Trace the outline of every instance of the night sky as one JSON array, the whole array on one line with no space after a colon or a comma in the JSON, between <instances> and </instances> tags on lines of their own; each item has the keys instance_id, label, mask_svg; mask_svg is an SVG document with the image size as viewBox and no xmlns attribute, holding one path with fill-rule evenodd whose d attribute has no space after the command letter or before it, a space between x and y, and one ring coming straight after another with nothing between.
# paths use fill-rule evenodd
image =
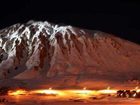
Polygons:
<instances>
[{"instance_id":1,"label":"night sky","mask_svg":"<svg viewBox=\"0 0 140 105\"><path fill-rule=\"evenodd\" d=\"M96 30L100 30L105 32L114 34L117 36L140 44L140 4L139 0L136 1L132 0L133 1L125 0L96 0L90 0L94 2L89 2L88 0L74 1L67 0L63 1L57 0L54 1L50 0L22 0L2 0L4 1L0 3L0 29L9 26L18 22L24 23L30 20L38 20L43 21L47 20L47 21L55 23L61 23L68 24L79 27L84 28Z\"/></svg>"}]
</instances>

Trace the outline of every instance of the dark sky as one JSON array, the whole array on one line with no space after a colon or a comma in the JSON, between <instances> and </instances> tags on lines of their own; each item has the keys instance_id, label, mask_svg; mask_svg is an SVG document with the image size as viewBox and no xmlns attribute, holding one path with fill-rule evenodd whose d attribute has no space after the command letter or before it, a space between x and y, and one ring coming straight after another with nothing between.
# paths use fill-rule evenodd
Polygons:
<instances>
[{"instance_id":1,"label":"dark sky","mask_svg":"<svg viewBox=\"0 0 140 105\"><path fill-rule=\"evenodd\" d=\"M96 30L100 30L106 32L114 34L120 37L140 44L140 4L139 0L136 1L132 0L133 1L126 0L90 0L92 1L84 0L79 0L79 2L75 0L73 1L68 0L64 0L60 2L60 0L53 0L55 1L49 0L2 0L4 1L0 3L0 29L16 23L19 22L23 23L28 21L29 20L39 20L43 21L46 20L55 23L61 23L70 24L74 26L90 29Z\"/></svg>"}]
</instances>

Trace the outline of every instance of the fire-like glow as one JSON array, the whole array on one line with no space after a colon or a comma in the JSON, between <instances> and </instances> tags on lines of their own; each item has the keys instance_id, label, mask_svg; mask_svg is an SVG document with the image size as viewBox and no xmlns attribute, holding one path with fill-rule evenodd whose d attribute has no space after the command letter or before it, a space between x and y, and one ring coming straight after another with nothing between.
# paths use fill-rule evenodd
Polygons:
<instances>
[{"instance_id":1,"label":"fire-like glow","mask_svg":"<svg viewBox=\"0 0 140 105\"><path fill-rule=\"evenodd\" d=\"M79 90L68 90L63 92L65 92L69 93L65 95L73 96L83 98L89 98L91 96L98 95L98 92L93 90L88 90L85 86L83 89ZM67 96L67 97L68 97L69 96Z\"/></svg>"},{"instance_id":2,"label":"fire-like glow","mask_svg":"<svg viewBox=\"0 0 140 105\"><path fill-rule=\"evenodd\" d=\"M135 90L138 90L139 88L139 86L137 86L136 85Z\"/></svg>"},{"instance_id":3,"label":"fire-like glow","mask_svg":"<svg viewBox=\"0 0 140 105\"><path fill-rule=\"evenodd\" d=\"M136 86L134 90L134 91L139 92L140 92L139 86Z\"/></svg>"},{"instance_id":4,"label":"fire-like glow","mask_svg":"<svg viewBox=\"0 0 140 105\"><path fill-rule=\"evenodd\" d=\"M86 86L85 88L84 86L83 90L87 90Z\"/></svg>"},{"instance_id":5,"label":"fire-like glow","mask_svg":"<svg viewBox=\"0 0 140 105\"><path fill-rule=\"evenodd\" d=\"M22 89L18 89L20 90L14 90L16 91L12 90L8 91L8 95L14 95L12 96L22 95L26 95L27 93L27 91Z\"/></svg>"},{"instance_id":6,"label":"fire-like glow","mask_svg":"<svg viewBox=\"0 0 140 105\"><path fill-rule=\"evenodd\" d=\"M107 89L97 91L101 94L113 94L117 93L117 90L113 90L109 88L111 87L107 87Z\"/></svg>"},{"instance_id":7,"label":"fire-like glow","mask_svg":"<svg viewBox=\"0 0 140 105\"><path fill-rule=\"evenodd\" d=\"M31 91L30 94L40 94L53 95L62 95L62 92L58 90L55 90L51 88L47 89L40 89Z\"/></svg>"},{"instance_id":8,"label":"fire-like glow","mask_svg":"<svg viewBox=\"0 0 140 105\"><path fill-rule=\"evenodd\" d=\"M59 93L53 90L49 90L45 89L47 90L39 90L33 91L33 93L44 94L50 94L48 95L55 94Z\"/></svg>"},{"instance_id":9,"label":"fire-like glow","mask_svg":"<svg viewBox=\"0 0 140 105\"><path fill-rule=\"evenodd\" d=\"M21 89L13 91L12 89L12 91L8 91L8 95L15 95L13 96L20 95L25 95L29 94L27 95L37 94L52 95L64 97L66 98L75 96L75 97L79 96L77 97L87 98L91 96L93 96L103 94L114 94L118 91L116 90L109 89L111 88L109 87L106 89L97 91L95 90L88 90L85 86L84 88L80 90L76 90L70 89L72 90L68 89L70 90L55 90L51 88L47 89L30 90L30 91L23 90Z\"/></svg>"},{"instance_id":10,"label":"fire-like glow","mask_svg":"<svg viewBox=\"0 0 140 105\"><path fill-rule=\"evenodd\" d=\"M98 94L97 91L92 90L88 90L85 88L84 88L80 90L76 90L70 89L72 90L68 89L70 90L55 90L51 88L47 89L40 89L31 91L30 94L42 94L46 95L44 94L49 95L57 95L57 97L69 98L67 97L71 98L69 97L79 97L86 98L93 95L97 95Z\"/></svg>"},{"instance_id":11,"label":"fire-like glow","mask_svg":"<svg viewBox=\"0 0 140 105\"><path fill-rule=\"evenodd\" d=\"M80 94L92 94L96 91L90 90L82 89L84 90L74 90L70 91L73 93Z\"/></svg>"}]
</instances>

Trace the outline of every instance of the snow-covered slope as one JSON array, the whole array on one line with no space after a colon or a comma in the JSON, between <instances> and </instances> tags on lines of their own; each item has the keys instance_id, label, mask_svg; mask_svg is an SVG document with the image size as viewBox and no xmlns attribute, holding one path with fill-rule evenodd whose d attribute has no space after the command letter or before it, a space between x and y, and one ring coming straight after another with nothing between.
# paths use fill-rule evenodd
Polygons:
<instances>
[{"instance_id":1,"label":"snow-covered slope","mask_svg":"<svg viewBox=\"0 0 140 105\"><path fill-rule=\"evenodd\" d=\"M126 80L134 78L140 79L140 46L133 43L116 37L103 32L97 31L86 30L69 26L61 26L49 23L47 21L41 22L29 21L28 23L22 24L16 24L12 26L6 28L0 31L0 46L2 51L0 52L2 56L0 60L1 60L0 67L0 79L14 78L19 79L45 78L63 77L70 76L74 76L78 82L81 78L88 78L86 79L95 78L111 80Z\"/></svg>"}]
</instances>

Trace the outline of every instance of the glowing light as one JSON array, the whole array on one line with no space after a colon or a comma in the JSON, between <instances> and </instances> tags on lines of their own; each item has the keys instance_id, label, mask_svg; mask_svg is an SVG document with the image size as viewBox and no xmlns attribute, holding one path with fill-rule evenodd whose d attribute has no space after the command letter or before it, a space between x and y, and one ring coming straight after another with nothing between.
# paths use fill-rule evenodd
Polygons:
<instances>
[{"instance_id":1,"label":"glowing light","mask_svg":"<svg viewBox=\"0 0 140 105\"><path fill-rule=\"evenodd\" d=\"M109 87L108 85L107 90L110 90L110 86Z\"/></svg>"},{"instance_id":2,"label":"glowing light","mask_svg":"<svg viewBox=\"0 0 140 105\"><path fill-rule=\"evenodd\" d=\"M52 90L51 86L49 89L50 90Z\"/></svg>"},{"instance_id":3,"label":"glowing light","mask_svg":"<svg viewBox=\"0 0 140 105\"><path fill-rule=\"evenodd\" d=\"M27 91L25 90L20 89L18 90L12 91L8 91L8 95L11 95L15 96L20 95L26 95L27 93Z\"/></svg>"},{"instance_id":4,"label":"glowing light","mask_svg":"<svg viewBox=\"0 0 140 105\"><path fill-rule=\"evenodd\" d=\"M136 92L134 95L133 93L133 97L136 97L137 96Z\"/></svg>"},{"instance_id":5,"label":"glowing light","mask_svg":"<svg viewBox=\"0 0 140 105\"><path fill-rule=\"evenodd\" d=\"M136 86L134 90L137 92L140 92L139 86Z\"/></svg>"},{"instance_id":6,"label":"glowing light","mask_svg":"<svg viewBox=\"0 0 140 105\"><path fill-rule=\"evenodd\" d=\"M89 90L74 90L76 91L72 91L78 94L90 94L92 92Z\"/></svg>"},{"instance_id":7,"label":"glowing light","mask_svg":"<svg viewBox=\"0 0 140 105\"><path fill-rule=\"evenodd\" d=\"M86 90L88 88L84 87L83 90Z\"/></svg>"},{"instance_id":8,"label":"glowing light","mask_svg":"<svg viewBox=\"0 0 140 105\"><path fill-rule=\"evenodd\" d=\"M113 90L109 88L111 87L107 87L107 89L101 90L90 90L85 87L83 89L79 90L75 90L71 89L67 90L55 90L50 87L51 88L45 89L41 89L26 91L21 89L13 91L9 91L8 94L9 95L15 95L13 96L20 95L28 95L26 94L30 95L37 94L35 95L40 94L54 96L66 98L75 97L84 98L88 98L92 96L96 96L102 94L113 94L117 93L117 90Z\"/></svg>"},{"instance_id":9,"label":"glowing light","mask_svg":"<svg viewBox=\"0 0 140 105\"><path fill-rule=\"evenodd\" d=\"M62 95L63 93L63 92L58 90L54 90L51 88L47 89L41 89L35 90L30 92L30 94L40 94L53 95Z\"/></svg>"},{"instance_id":10,"label":"glowing light","mask_svg":"<svg viewBox=\"0 0 140 105\"><path fill-rule=\"evenodd\" d=\"M139 88L139 86L137 86L136 85L135 90L138 90Z\"/></svg>"},{"instance_id":11,"label":"glowing light","mask_svg":"<svg viewBox=\"0 0 140 105\"><path fill-rule=\"evenodd\" d=\"M88 89L85 87L81 90L76 90L70 91L77 94L90 94L94 91L90 90L86 90Z\"/></svg>"},{"instance_id":12,"label":"glowing light","mask_svg":"<svg viewBox=\"0 0 140 105\"><path fill-rule=\"evenodd\" d=\"M117 90L113 90L109 88L111 87L107 87L107 89L97 91L102 94L113 94L117 93Z\"/></svg>"},{"instance_id":13,"label":"glowing light","mask_svg":"<svg viewBox=\"0 0 140 105\"><path fill-rule=\"evenodd\" d=\"M89 90L85 87L81 90L69 90L70 94L73 95L78 95L80 97L88 97L92 95L97 95L97 92L93 90Z\"/></svg>"},{"instance_id":14,"label":"glowing light","mask_svg":"<svg viewBox=\"0 0 140 105\"><path fill-rule=\"evenodd\" d=\"M35 91L34 92L34 93L43 94L57 94L57 92L53 90L37 90Z\"/></svg>"}]
</instances>

